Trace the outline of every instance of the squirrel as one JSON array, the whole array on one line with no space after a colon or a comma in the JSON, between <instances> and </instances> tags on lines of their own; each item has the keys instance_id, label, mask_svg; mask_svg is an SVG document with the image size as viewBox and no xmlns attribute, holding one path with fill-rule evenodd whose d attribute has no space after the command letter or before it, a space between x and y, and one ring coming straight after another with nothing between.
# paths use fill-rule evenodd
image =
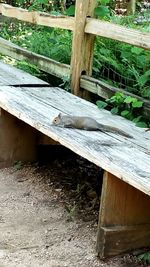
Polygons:
<instances>
[{"instance_id":1,"label":"squirrel","mask_svg":"<svg viewBox=\"0 0 150 267\"><path fill-rule=\"evenodd\" d=\"M134 138L127 133L117 128L110 126L98 123L96 120L90 117L76 116L62 115L60 112L59 115L53 119L52 124L58 126L68 128L72 128L84 130L91 131L96 131L96 130L104 132L109 132L121 135L128 138Z\"/></svg>"}]
</instances>

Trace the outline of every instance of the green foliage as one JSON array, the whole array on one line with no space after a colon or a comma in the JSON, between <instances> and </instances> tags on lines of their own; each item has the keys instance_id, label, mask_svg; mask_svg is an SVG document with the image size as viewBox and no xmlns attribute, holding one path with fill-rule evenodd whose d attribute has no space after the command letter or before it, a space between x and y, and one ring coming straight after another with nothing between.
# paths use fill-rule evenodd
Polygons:
<instances>
[{"instance_id":1,"label":"green foliage","mask_svg":"<svg viewBox=\"0 0 150 267\"><path fill-rule=\"evenodd\" d=\"M19 45L33 52L46 56L63 63L70 64L71 50L71 34L68 30L55 29L47 27L31 25L30 24L18 22L14 22L10 23L12 24L5 23L3 27L3 31L1 31L0 35L4 38L10 40L14 43Z\"/></svg>"},{"instance_id":2,"label":"green foliage","mask_svg":"<svg viewBox=\"0 0 150 267\"><path fill-rule=\"evenodd\" d=\"M107 107L108 105L106 102L99 100L95 103L97 104L98 108L103 109Z\"/></svg>"},{"instance_id":3,"label":"green foliage","mask_svg":"<svg viewBox=\"0 0 150 267\"><path fill-rule=\"evenodd\" d=\"M76 208L77 208L75 204L73 206L69 205L65 205L65 208L68 214L68 216L67 220L69 221L73 221L74 218L76 213Z\"/></svg>"},{"instance_id":4,"label":"green foliage","mask_svg":"<svg viewBox=\"0 0 150 267\"><path fill-rule=\"evenodd\" d=\"M110 11L109 6L106 5L109 4L110 0L97 0L98 4L99 5L95 8L94 12L95 16L99 17L101 19L106 19L110 18Z\"/></svg>"},{"instance_id":5,"label":"green foliage","mask_svg":"<svg viewBox=\"0 0 150 267\"><path fill-rule=\"evenodd\" d=\"M147 264L150 264L150 252L146 252L138 256L138 259L143 262Z\"/></svg>"},{"instance_id":6,"label":"green foliage","mask_svg":"<svg viewBox=\"0 0 150 267\"><path fill-rule=\"evenodd\" d=\"M46 0L24 0L12 0L12 3L9 3L15 6L17 6L28 9L29 10L34 10L47 12L51 13L56 12L57 15L61 13L63 13L66 8L66 1L61 0L62 1L50 0L52 1ZM72 1L67 1L68 2L67 6L70 6L72 3Z\"/></svg>"},{"instance_id":7,"label":"green foliage","mask_svg":"<svg viewBox=\"0 0 150 267\"><path fill-rule=\"evenodd\" d=\"M99 108L103 108L108 107L108 104L111 105L111 113L115 115L120 115L125 118L132 121L139 127L145 127L143 128L149 127L149 125L147 121L140 115L142 110L141 110L143 106L143 102L139 100L134 97L130 96L126 96L121 92L116 92L114 96L113 96L109 99L106 100L106 103L102 101L97 101L96 103L98 107Z\"/></svg>"},{"instance_id":8,"label":"green foliage","mask_svg":"<svg viewBox=\"0 0 150 267\"><path fill-rule=\"evenodd\" d=\"M44 27L38 27L38 31L32 31L31 35L26 35L26 37L24 41L26 45L27 48L34 52L51 58L60 62L68 64L70 63L71 51L71 35L69 31L51 29Z\"/></svg>"},{"instance_id":9,"label":"green foliage","mask_svg":"<svg viewBox=\"0 0 150 267\"><path fill-rule=\"evenodd\" d=\"M14 169L17 171L17 170L21 170L23 168L23 164L22 161L15 161L14 165Z\"/></svg>"},{"instance_id":10,"label":"green foliage","mask_svg":"<svg viewBox=\"0 0 150 267\"><path fill-rule=\"evenodd\" d=\"M30 62L24 61L19 61L18 60L17 65L18 68L23 70L35 76L40 77L42 76L40 71L37 66L29 63Z\"/></svg>"},{"instance_id":11,"label":"green foliage","mask_svg":"<svg viewBox=\"0 0 150 267\"><path fill-rule=\"evenodd\" d=\"M67 10L66 8L65 14L69 16L74 16L75 14L75 5L71 5Z\"/></svg>"},{"instance_id":12,"label":"green foliage","mask_svg":"<svg viewBox=\"0 0 150 267\"><path fill-rule=\"evenodd\" d=\"M97 37L95 44L93 74L94 77L103 80L109 84L127 90L127 91L146 98L150 100L150 52L146 50L106 38L102 38ZM70 64L71 52L71 41L72 35L70 31L40 26L37 26L12 20L10 23L5 23L1 29L0 33L1 37L9 40L27 49L39 54L46 56L63 63ZM140 27L147 30L145 25L136 26L133 22L133 16L111 16L110 19L116 23L130 27L130 26L135 28ZM98 6L97 12L98 17L102 11L104 19L108 19L109 15L105 13L103 7L108 8L109 2L110 0L98 0ZM50 12L54 12L58 14L60 10L60 2L55 1L51 1L52 7ZM31 6L30 0L23 1L21 0L16 0L16 5L27 7ZM45 11L44 7L47 3L47 0L40 1L36 0L32 1L32 7L35 5L41 5L43 11ZM70 15L74 15L74 5L72 5L67 9L65 10L65 14ZM115 108L113 112L118 112ZM70 4L74 1L68 1Z\"/></svg>"},{"instance_id":13,"label":"green foliage","mask_svg":"<svg viewBox=\"0 0 150 267\"><path fill-rule=\"evenodd\" d=\"M106 81L110 84L116 86L143 97L150 99L150 72L149 68L150 64L150 52L143 49L135 47L112 40L105 38L97 38L95 46L94 61L93 73L96 78L100 78Z\"/></svg>"},{"instance_id":14,"label":"green foliage","mask_svg":"<svg viewBox=\"0 0 150 267\"><path fill-rule=\"evenodd\" d=\"M59 88L60 87L66 90L66 91L70 91L70 79L67 75L66 77L63 77L62 83L59 84Z\"/></svg>"}]
</instances>

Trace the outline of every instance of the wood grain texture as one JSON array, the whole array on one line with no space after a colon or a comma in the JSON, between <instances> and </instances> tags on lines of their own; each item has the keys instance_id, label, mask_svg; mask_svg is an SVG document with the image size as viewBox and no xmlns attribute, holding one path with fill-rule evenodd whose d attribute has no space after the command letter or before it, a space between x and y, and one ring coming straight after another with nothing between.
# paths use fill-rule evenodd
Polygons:
<instances>
[{"instance_id":1,"label":"wood grain texture","mask_svg":"<svg viewBox=\"0 0 150 267\"><path fill-rule=\"evenodd\" d=\"M9 114L5 111L1 109L0 122L0 168L12 165L16 161L30 162L33 161L37 160L36 141L37 136L37 132L34 128L19 120L15 117Z\"/></svg>"},{"instance_id":2,"label":"wood grain texture","mask_svg":"<svg viewBox=\"0 0 150 267\"><path fill-rule=\"evenodd\" d=\"M87 33L88 33L109 38L123 42L137 46L145 49L150 50L150 33L144 32L138 31L140 30L129 29L126 27L118 25L113 23L101 21L97 19L87 18L86 22L85 31Z\"/></svg>"},{"instance_id":3,"label":"wood grain texture","mask_svg":"<svg viewBox=\"0 0 150 267\"><path fill-rule=\"evenodd\" d=\"M35 84L48 85L48 83L42 80L25 72L10 65L8 65L2 62L0 62L0 85L9 85L26 84Z\"/></svg>"},{"instance_id":4,"label":"wood grain texture","mask_svg":"<svg viewBox=\"0 0 150 267\"><path fill-rule=\"evenodd\" d=\"M86 43L85 42L85 33L84 33L86 18L88 12L89 2L90 0L85 1L83 0L78 0L76 1L75 18L75 24L73 34L72 48L71 63L71 87L72 93L76 95L81 96L80 85L80 78L82 71L85 71L85 65L87 66L85 60L84 62L85 57L84 56Z\"/></svg>"},{"instance_id":5,"label":"wood grain texture","mask_svg":"<svg viewBox=\"0 0 150 267\"><path fill-rule=\"evenodd\" d=\"M126 120L118 116L114 116L107 111L98 109L95 105L58 88L16 88L8 86L0 86L0 107L38 130L48 136L74 151L76 153L80 155L111 173L140 190L149 195L150 195L150 168L149 164L150 160L150 132L145 132L143 129L135 127L133 123ZM135 138L132 139L127 139L122 136L109 133L93 132L71 129L66 129L58 127L52 125L53 118L58 115L59 111L65 114L89 116L94 118L101 123L107 124L111 126L114 126L127 132Z\"/></svg>"},{"instance_id":6,"label":"wood grain texture","mask_svg":"<svg viewBox=\"0 0 150 267\"><path fill-rule=\"evenodd\" d=\"M115 255L134 249L149 246L150 244L150 197L139 190L112 175L111 173L105 172L104 177L101 197L100 206L99 219L97 239L97 244L96 248L98 253L101 258Z\"/></svg>"},{"instance_id":7,"label":"wood grain texture","mask_svg":"<svg viewBox=\"0 0 150 267\"><path fill-rule=\"evenodd\" d=\"M101 241L97 245L97 251L100 258L104 258L117 255L128 251L134 250L140 246L141 248L144 247L149 247L150 245L150 225L137 225L139 226L118 227L120 226L108 227L109 228L103 227L102 226L98 233L99 241Z\"/></svg>"},{"instance_id":8,"label":"wood grain texture","mask_svg":"<svg viewBox=\"0 0 150 267\"><path fill-rule=\"evenodd\" d=\"M150 224L150 197L128 184L112 175L111 173L105 172L104 177L102 193L101 198L101 205L99 221L100 226L113 226L117 225L120 226L128 226Z\"/></svg>"},{"instance_id":9,"label":"wood grain texture","mask_svg":"<svg viewBox=\"0 0 150 267\"><path fill-rule=\"evenodd\" d=\"M16 18L16 19L28 22L35 24L42 25L46 26L59 28L64 29L73 30L74 26L74 19L73 17L61 16L53 16L47 13L34 11L29 11L21 8L13 7L9 5L5 4L0 4L0 13L2 13L2 15L9 17Z\"/></svg>"},{"instance_id":10,"label":"wood grain texture","mask_svg":"<svg viewBox=\"0 0 150 267\"><path fill-rule=\"evenodd\" d=\"M66 64L61 63L46 57L32 52L22 48L2 38L0 38L0 50L1 54L7 55L17 60L26 60L30 62L31 63L36 64L36 65L39 69L56 76L62 78L66 77L70 77L70 66Z\"/></svg>"}]
</instances>

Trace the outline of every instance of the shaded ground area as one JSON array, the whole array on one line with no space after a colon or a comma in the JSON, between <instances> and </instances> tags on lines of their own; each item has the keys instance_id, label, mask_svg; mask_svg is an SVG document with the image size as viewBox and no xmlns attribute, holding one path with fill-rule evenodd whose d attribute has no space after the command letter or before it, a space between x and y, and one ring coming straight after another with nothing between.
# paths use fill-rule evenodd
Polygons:
<instances>
[{"instance_id":1,"label":"shaded ground area","mask_svg":"<svg viewBox=\"0 0 150 267\"><path fill-rule=\"evenodd\" d=\"M129 256L116 257L105 261L100 261L97 257L95 251L97 225L98 209L99 203L98 198L101 181L100 174L100 169L78 158L61 159L53 161L46 167L35 164L21 167L21 163L17 163L15 167L4 169L0 171L0 267L74 267L78 266L87 267L93 267L102 266L107 267L111 266L116 267L139 266L143 266L136 262L135 257Z\"/></svg>"}]
</instances>

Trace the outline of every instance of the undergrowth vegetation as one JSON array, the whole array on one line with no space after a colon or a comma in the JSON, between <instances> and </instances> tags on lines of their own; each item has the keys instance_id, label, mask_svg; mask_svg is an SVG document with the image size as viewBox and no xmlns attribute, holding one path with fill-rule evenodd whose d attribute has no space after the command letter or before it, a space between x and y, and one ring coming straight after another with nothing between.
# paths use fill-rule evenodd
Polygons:
<instances>
[{"instance_id":1,"label":"undergrowth vegetation","mask_svg":"<svg viewBox=\"0 0 150 267\"><path fill-rule=\"evenodd\" d=\"M136 47L113 40L110 39L97 37L96 39L94 53L93 76L96 78L101 79L112 85L119 87L137 95L141 96L145 98L150 99L150 52L141 48ZM11 23L8 22L4 24L1 30L0 36L13 42L25 48L34 52L51 58L55 60L63 63L70 64L71 52L72 33L66 30L56 29L40 26L36 26L16 21L12 21Z\"/></svg>"}]
</instances>

